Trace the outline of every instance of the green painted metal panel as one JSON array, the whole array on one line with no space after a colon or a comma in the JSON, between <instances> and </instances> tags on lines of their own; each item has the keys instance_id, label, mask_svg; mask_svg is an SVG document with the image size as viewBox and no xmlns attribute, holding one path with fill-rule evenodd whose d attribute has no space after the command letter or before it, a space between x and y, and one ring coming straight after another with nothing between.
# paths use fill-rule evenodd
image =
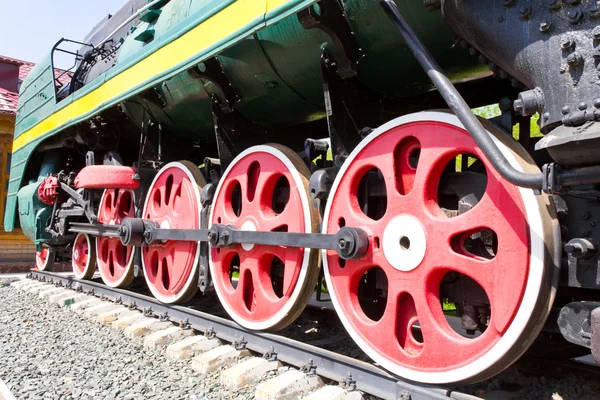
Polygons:
<instances>
[{"instance_id":1,"label":"green painted metal panel","mask_svg":"<svg viewBox=\"0 0 600 400\"><path fill-rule=\"evenodd\" d=\"M213 135L210 97L211 85L189 75L186 70L217 54L228 77L242 98L235 108L248 119L267 124L296 124L324 117L320 61L321 48L326 42L333 53L340 51L332 47L332 41L324 32L314 29L304 31L295 14L315 0L292 0L203 49L193 56L157 74L89 111L45 133L18 150L13 157L13 174L19 174L10 182L5 223L6 229L12 229L16 202L16 194L22 183L20 177L31 154L41 141L73 124L89 119L103 109L127 99L135 99L140 92L152 87L159 94L161 102L148 105L152 114L171 132L175 132L184 139L199 142ZM134 66L164 46L176 40L220 11L233 4L234 0L172 0L163 6L158 18L147 18L125 41L118 54L118 64L60 103L55 104L37 93L46 91L42 84L51 82L49 57L44 58L32 80L38 82L24 93L31 100L19 112L16 137L46 118L90 93L119 74ZM410 96L430 89L432 86L375 0L345 0L344 4L346 13L359 44L366 54L358 65L359 79L373 89L393 95ZM454 78L472 77L482 69L462 50L452 48L452 35L439 12L428 12L422 4L409 0L396 0L402 11L445 70ZM127 107L134 118L139 119L142 111L131 102ZM148 35L141 41L134 39L151 30L153 35Z\"/></svg>"}]
</instances>

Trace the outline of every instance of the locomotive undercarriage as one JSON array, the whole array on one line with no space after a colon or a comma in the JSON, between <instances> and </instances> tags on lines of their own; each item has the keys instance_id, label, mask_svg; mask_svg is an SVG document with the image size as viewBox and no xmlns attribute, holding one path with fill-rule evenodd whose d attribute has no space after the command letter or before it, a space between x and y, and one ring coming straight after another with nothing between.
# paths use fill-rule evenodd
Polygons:
<instances>
[{"instance_id":1,"label":"locomotive undercarriage","mask_svg":"<svg viewBox=\"0 0 600 400\"><path fill-rule=\"evenodd\" d=\"M389 102L357 85L352 76L353 54L351 43L345 43L345 59L323 53L322 62L328 124L322 135L305 141L305 149L298 153L282 145L264 145L264 128L251 125L233 111L236 96L222 89L214 98L215 143L211 145L217 153L194 162L173 160L175 152L148 114L146 130L141 126L146 152L140 148L133 175L118 184L75 190L75 172L67 170L58 176L51 191L57 199L46 230L55 245L38 252L38 269L50 269L53 259L71 259L76 277L89 280L97 266L108 286L125 287L142 274L153 294L164 303L185 302L198 291L214 290L233 320L250 329L277 330L293 322L316 289L330 295L346 329L368 355L392 372L415 381L431 383L472 382L497 374L524 353L541 331L559 332L570 342L590 349L600 363L600 303L596 302L600 285L600 212L597 159L572 157L580 146L593 146L593 142L570 140L558 146L548 145L554 127L593 127L596 113L578 105L582 119L563 111L562 126L555 115L557 100L541 80L504 65L472 31L456 32L506 72L536 92L525 92L492 123L479 120L479 136L473 131L450 87L440 87L441 95L459 118L447 112L406 113L407 104L400 102L395 110L381 108ZM478 5L445 0L439 4L448 19L480 17ZM544 140L531 141L527 125L532 110L541 112ZM105 168L121 168L120 156L106 152ZM204 76L219 88L228 84L218 73ZM517 120L522 124L518 142L508 134ZM98 149L88 154L86 167L94 166ZM583 94L575 93L574 104L585 101ZM503 89L502 95L514 99L512 89ZM440 97L430 98L423 104L439 104ZM482 105L489 93L476 93ZM383 112L402 116L388 121ZM511 13L515 2L504 1ZM507 178L505 171L517 173Z\"/></svg>"}]
</instances>

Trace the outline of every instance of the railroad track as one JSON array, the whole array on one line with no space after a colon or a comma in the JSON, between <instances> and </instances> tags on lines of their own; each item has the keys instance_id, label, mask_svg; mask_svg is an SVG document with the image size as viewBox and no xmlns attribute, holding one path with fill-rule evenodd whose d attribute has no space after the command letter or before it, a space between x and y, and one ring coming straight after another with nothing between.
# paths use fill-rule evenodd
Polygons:
<instances>
[{"instance_id":1,"label":"railroad track","mask_svg":"<svg viewBox=\"0 0 600 400\"><path fill-rule=\"evenodd\" d=\"M209 337L219 339L223 344L251 352L296 368L305 375L308 383L311 376L317 376L326 382L331 382L346 393L362 393L384 399L409 399L413 400L438 399L477 399L477 397L449 389L415 384L396 377L369 363L298 341L274 334L250 331L227 319L185 307L162 304L153 298L134 292L110 288L98 282L77 280L69 276L48 272L32 272L27 276L29 283L21 283L20 286L25 287L37 284L44 284L35 292L52 289L52 285L57 286L52 293L57 299L76 301L82 305L86 299L90 307L104 308L106 312L118 315L116 310L125 308L136 310L147 318L155 318L164 325L156 324L164 331L177 326L186 330L192 330ZM143 333L161 337L154 329L149 329ZM179 340L185 340L186 335L181 335Z\"/></svg>"}]
</instances>

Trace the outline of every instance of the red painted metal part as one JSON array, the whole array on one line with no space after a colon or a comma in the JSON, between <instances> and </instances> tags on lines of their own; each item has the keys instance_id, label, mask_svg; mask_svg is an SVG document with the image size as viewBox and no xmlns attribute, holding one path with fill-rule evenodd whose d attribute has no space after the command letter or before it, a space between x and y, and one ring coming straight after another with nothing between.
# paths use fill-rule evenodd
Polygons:
<instances>
[{"instance_id":1,"label":"red painted metal part","mask_svg":"<svg viewBox=\"0 0 600 400\"><path fill-rule=\"evenodd\" d=\"M135 168L124 166L91 165L83 168L75 178L75 184L76 188L95 189L129 189L134 190L138 188L139 184L139 180L133 179L136 172Z\"/></svg>"},{"instance_id":2,"label":"red painted metal part","mask_svg":"<svg viewBox=\"0 0 600 400\"><path fill-rule=\"evenodd\" d=\"M40 270L44 270L45 267L47 263L49 255L50 252L48 248L42 248L42 250L36 252L36 267Z\"/></svg>"},{"instance_id":3,"label":"red painted metal part","mask_svg":"<svg viewBox=\"0 0 600 400\"><path fill-rule=\"evenodd\" d=\"M192 181L182 165L178 164L160 171L148 193L143 217L153 221L163 228L178 229L199 229L199 211L201 207L196 181ZM199 255L199 247L197 242L167 241L167 242L144 247L142 251L146 281L158 299L165 302L169 299L179 296L188 286Z\"/></svg>"},{"instance_id":4,"label":"red painted metal part","mask_svg":"<svg viewBox=\"0 0 600 400\"><path fill-rule=\"evenodd\" d=\"M126 279L126 275L131 273L132 263L132 259L134 255L134 248L125 246L121 242L119 238L97 237L97 264L103 280L112 287L117 287ZM109 189L104 192L99 206L98 215L98 222L103 224L114 225L119 225L124 218L135 218L134 194L131 190L125 189Z\"/></svg>"},{"instance_id":5,"label":"red painted metal part","mask_svg":"<svg viewBox=\"0 0 600 400\"><path fill-rule=\"evenodd\" d=\"M72 254L72 264L74 271L77 276L82 276L86 271L86 267L88 266L90 253L91 249L89 247L88 241L85 235L78 235L73 245Z\"/></svg>"},{"instance_id":6,"label":"red painted metal part","mask_svg":"<svg viewBox=\"0 0 600 400\"><path fill-rule=\"evenodd\" d=\"M218 195L213 202L215 208L212 215L212 223L230 225L242 230L246 226L252 226L258 231L273 231L306 232L305 215L299 191L287 166L279 159L273 155L265 152L255 152L249 154L234 165L227 174ZM220 298L229 312L234 312L241 319L255 323L260 323L273 318L285 305L299 282L299 275L302 267L305 250L300 248L289 248L278 246L254 245L248 250L239 244L228 248L211 248L211 257L214 267L213 284L219 287ZM289 200L282 213L276 213L272 206L272 200L278 179L284 176L290 184ZM282 290L279 297L275 292L272 283L271 264L275 256L284 263ZM231 283L230 266L236 254L240 261L239 279L236 287ZM241 195L241 211L238 216L234 210L234 189L239 185Z\"/></svg>"},{"instance_id":7,"label":"red painted metal part","mask_svg":"<svg viewBox=\"0 0 600 400\"><path fill-rule=\"evenodd\" d=\"M59 183L57 177L50 175L44 179L38 187L37 194L41 202L47 205L52 205L55 203L58 193Z\"/></svg>"},{"instance_id":8,"label":"red painted metal part","mask_svg":"<svg viewBox=\"0 0 600 400\"><path fill-rule=\"evenodd\" d=\"M484 156L466 131L452 125L430 121L422 121L396 127L371 141L351 162L332 201L327 233L337 233L341 217L347 226L355 226L366 230L372 241L367 257L341 262L335 252L327 251L327 262L332 284L328 289L335 293L343 313L363 342L389 361L409 369L426 372L450 371L469 364L490 350L503 336L520 307L528 277L530 248L525 209L517 188L504 180L491 168L487 168L488 180L485 196L470 211L453 218L446 217L437 202L439 180L446 165L461 153L472 153L487 164ZM440 283L448 271L455 271L473 279L484 289L491 303L491 318L488 329L478 338L464 338L451 328L444 315L439 294ZM401 214L416 218L423 228L426 239L425 256L417 267L409 271L402 271L392 266L384 254L383 245L384 232L390 221ZM358 285L367 270L379 266L387 277L387 302L384 314L378 321L369 318L359 304ZM376 221L365 215L360 208L357 196L358 184L365 172L377 167L383 175L387 192L387 208L384 216ZM452 245L469 234L483 229L492 229L498 236L498 249L494 258L490 260L470 254L462 245ZM412 167L408 157L416 149L421 149L417 167ZM413 336L411 327L418 321L423 337L422 343Z\"/></svg>"}]
</instances>

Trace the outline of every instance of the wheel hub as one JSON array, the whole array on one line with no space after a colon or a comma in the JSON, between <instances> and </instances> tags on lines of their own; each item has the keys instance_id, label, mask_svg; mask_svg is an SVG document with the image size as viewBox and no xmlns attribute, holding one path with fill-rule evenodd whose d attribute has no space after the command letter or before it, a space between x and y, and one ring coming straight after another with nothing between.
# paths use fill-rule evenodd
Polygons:
<instances>
[{"instance_id":1,"label":"wheel hub","mask_svg":"<svg viewBox=\"0 0 600 400\"><path fill-rule=\"evenodd\" d=\"M254 232L258 230L257 229L255 223L250 220L246 220L241 226L241 230ZM241 246L245 251L251 251L254 247L256 245L252 244L242 243Z\"/></svg>"},{"instance_id":2,"label":"wheel hub","mask_svg":"<svg viewBox=\"0 0 600 400\"><path fill-rule=\"evenodd\" d=\"M420 222L416 218L409 215L400 215L391 220L385 228L383 236L383 250L387 261L395 268L400 271L408 272L413 270L419 266L425 255L427 246L427 242L425 232Z\"/></svg>"}]
</instances>

